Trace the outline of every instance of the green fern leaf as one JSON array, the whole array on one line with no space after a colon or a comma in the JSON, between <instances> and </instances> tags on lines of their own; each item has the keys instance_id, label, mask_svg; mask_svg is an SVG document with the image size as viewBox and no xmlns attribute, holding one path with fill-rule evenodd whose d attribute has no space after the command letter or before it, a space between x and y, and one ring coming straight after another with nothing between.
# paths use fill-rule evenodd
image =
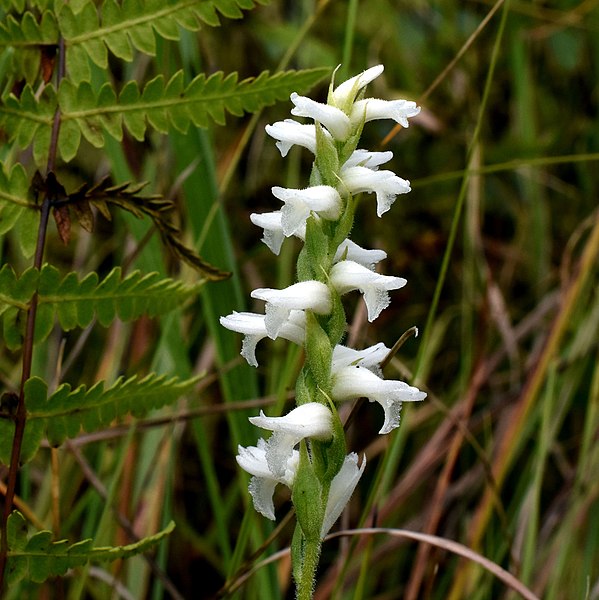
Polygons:
<instances>
[{"instance_id":1,"label":"green fern leaf","mask_svg":"<svg viewBox=\"0 0 599 600\"><path fill-rule=\"evenodd\" d=\"M19 164L15 165L10 171L5 169L4 164L0 163L0 236L15 227L15 236L22 252L28 259L34 254L39 223L39 212L31 194L29 180L23 167Z\"/></svg>"},{"instance_id":2,"label":"green fern leaf","mask_svg":"<svg viewBox=\"0 0 599 600\"><path fill-rule=\"evenodd\" d=\"M119 267L114 268L100 283L96 273L92 273L80 280L75 273L69 273L62 280L57 268L46 264L39 273L34 267L27 270L18 279L10 266L6 264L0 271L0 314L3 318L5 340L7 347L13 350L21 346L24 322L24 312L37 288L38 294L38 309L35 336L35 342L43 341L52 330L56 315L63 330L67 331L77 327L87 327L95 316L101 325L108 326L117 316L124 321L136 320L143 314L157 316L175 308L197 293L204 283L203 279L191 285L175 280L161 277L158 273L143 275L137 270L123 279Z\"/></svg>"},{"instance_id":3,"label":"green fern leaf","mask_svg":"<svg viewBox=\"0 0 599 600\"><path fill-rule=\"evenodd\" d=\"M25 383L25 399L27 411L27 420L20 459L23 464L32 459L35 455L43 438L47 438L52 446L59 446L68 438L76 437L82 430L89 432L101 429L128 414L138 418L143 416L152 410L171 404L194 387L200 378L181 380L176 377L169 378L163 375L151 374L141 379L134 376L128 379L120 378L106 390L102 381L89 388L82 385L73 390L69 384L61 384L54 393L48 396L47 385L41 378L33 377ZM9 415L0 413L0 463L9 464L14 427Z\"/></svg>"},{"instance_id":4,"label":"green fern leaf","mask_svg":"<svg viewBox=\"0 0 599 600\"><path fill-rule=\"evenodd\" d=\"M8 15L3 22L0 22L0 48L9 46L17 48L20 50L31 47L35 48L46 45L57 45L59 37L58 25L53 13L49 11L44 11L39 22L31 12L27 11L21 15L19 20L12 15Z\"/></svg>"},{"instance_id":5,"label":"green fern leaf","mask_svg":"<svg viewBox=\"0 0 599 600\"><path fill-rule=\"evenodd\" d=\"M77 82L91 79L88 58L104 70L107 66L107 49L124 61L132 61L135 49L150 55L156 54L155 33L166 39L177 40L180 36L178 27L194 31L199 29L201 25L216 26L220 24L218 12L227 18L235 19L243 16L242 9L253 9L257 3L253 0L124 0L120 2L105 0L100 14L93 3L89 0L77 9L65 3L58 14L59 26L67 45L67 67L70 78ZM264 5L265 0L257 0Z\"/></svg>"},{"instance_id":6,"label":"green fern leaf","mask_svg":"<svg viewBox=\"0 0 599 600\"><path fill-rule=\"evenodd\" d=\"M208 77L201 74L184 87L182 71L177 72L167 83L161 75L148 82L141 92L136 81L127 82L118 97L108 82L95 94L90 83L84 82L77 86L67 78L61 83L58 95L52 86L46 86L39 100L35 98L32 88L27 84L18 100L14 95L8 96L4 104L0 104L0 124L21 148L25 148L34 141L34 157L40 165L48 151L54 111L60 105L61 127L58 143L59 153L64 160L71 160L77 151L82 134L95 147L103 147L105 131L118 140L122 138L123 124L136 139L143 140L148 123L159 132L166 133L171 125L181 132L186 132L190 124L200 127L207 127L213 122L224 125L226 112L237 116L255 112L280 100L287 99L292 91L304 92L328 74L330 69L320 68L311 70L281 72L271 75L265 71L257 77L239 81L236 73L225 76L221 71Z\"/></svg>"},{"instance_id":7,"label":"green fern leaf","mask_svg":"<svg viewBox=\"0 0 599 600\"><path fill-rule=\"evenodd\" d=\"M52 531L41 531L27 539L27 523L19 511L14 511L9 517L7 525L8 547L7 582L9 586L24 578L40 584L50 577L64 575L68 569L80 567L90 562L104 562L127 558L145 552L157 544L174 530L174 523L170 522L166 528L159 532L129 545L113 547L93 547L93 540L87 539L70 545L66 540L54 542Z\"/></svg>"}]
</instances>

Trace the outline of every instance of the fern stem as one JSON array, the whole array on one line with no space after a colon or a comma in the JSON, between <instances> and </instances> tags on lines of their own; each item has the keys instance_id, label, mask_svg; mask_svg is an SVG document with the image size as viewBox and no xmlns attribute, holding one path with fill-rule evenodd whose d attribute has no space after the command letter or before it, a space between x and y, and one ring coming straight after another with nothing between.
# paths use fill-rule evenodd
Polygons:
<instances>
[{"instance_id":1,"label":"fern stem","mask_svg":"<svg viewBox=\"0 0 599 600\"><path fill-rule=\"evenodd\" d=\"M36 317L38 304L38 296L37 291L32 297L27 314L26 328L23 344L22 371L17 405L14 420L15 426L11 454L0 537L0 595L3 589L8 550L8 534L7 529L8 519L12 511L16 489L18 471L22 445L27 418L24 387L31 374ZM34 261L34 267L40 271L42 264L48 224L52 200L52 191L47 189L44 193L41 209ZM52 134L47 164L47 172L53 171L56 159L58 136L60 128L60 110L57 106L53 121ZM59 44L59 61L57 73L57 87L65 73L65 53L64 41L61 37Z\"/></svg>"}]
</instances>

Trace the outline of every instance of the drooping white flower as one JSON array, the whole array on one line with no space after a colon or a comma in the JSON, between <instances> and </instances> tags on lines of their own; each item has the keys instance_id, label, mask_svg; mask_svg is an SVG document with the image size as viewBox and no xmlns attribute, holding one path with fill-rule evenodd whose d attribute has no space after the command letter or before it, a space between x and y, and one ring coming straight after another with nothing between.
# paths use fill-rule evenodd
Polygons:
<instances>
[{"instance_id":1,"label":"drooping white flower","mask_svg":"<svg viewBox=\"0 0 599 600\"><path fill-rule=\"evenodd\" d=\"M373 170L377 170L379 166L388 162L393 158L393 152L389 151L379 152L362 149L357 149L352 153L343 166L347 168L354 166L361 166L369 168Z\"/></svg>"},{"instance_id":2,"label":"drooping white flower","mask_svg":"<svg viewBox=\"0 0 599 600\"><path fill-rule=\"evenodd\" d=\"M238 445L238 453L236 460L240 467L253 476L249 485L249 491L252 497L254 506L257 511L270 520L275 520L273 497L276 485L281 483L291 488L293 484L299 461L299 452L294 449L285 463L283 473L276 476L269 468L266 456L268 443L262 438L257 441L257 446L243 447Z\"/></svg>"},{"instance_id":3,"label":"drooping white flower","mask_svg":"<svg viewBox=\"0 0 599 600\"><path fill-rule=\"evenodd\" d=\"M252 223L264 229L262 240L275 255L279 255L283 240L287 237L283 230L282 217L282 211L278 211L263 213L253 213L249 216ZM299 227L293 234L295 236L305 241L305 222L304 225Z\"/></svg>"},{"instance_id":4,"label":"drooping white flower","mask_svg":"<svg viewBox=\"0 0 599 600\"><path fill-rule=\"evenodd\" d=\"M275 339L279 336L282 327L289 317L290 312L295 309L300 310L310 310L318 314L328 314L332 308L332 303L330 291L326 285L320 282L312 280L297 283L281 290L268 288L258 288L251 293L251 297L266 301L265 318L266 330L270 338Z\"/></svg>"},{"instance_id":5,"label":"drooping white flower","mask_svg":"<svg viewBox=\"0 0 599 600\"><path fill-rule=\"evenodd\" d=\"M290 97L291 101L295 106L291 111L291 115L310 118L326 127L335 139L341 141L345 141L351 132L350 118L343 110L334 106L317 102L307 97L301 96L294 92Z\"/></svg>"},{"instance_id":6,"label":"drooping white flower","mask_svg":"<svg viewBox=\"0 0 599 600\"><path fill-rule=\"evenodd\" d=\"M324 219L335 220L340 217L342 206L342 200L337 190L331 186L319 185L300 190L284 188L277 186L272 188L273 195L283 202L281 222L284 235L288 237L301 231L305 231L306 222L311 213L314 212Z\"/></svg>"},{"instance_id":7,"label":"drooping white flower","mask_svg":"<svg viewBox=\"0 0 599 600\"><path fill-rule=\"evenodd\" d=\"M333 262L339 262L343 260L353 261L373 271L376 264L387 257L387 253L379 249L365 249L360 246L349 239L345 239L339 246L335 254Z\"/></svg>"},{"instance_id":8,"label":"drooping white flower","mask_svg":"<svg viewBox=\"0 0 599 600\"><path fill-rule=\"evenodd\" d=\"M241 354L251 366L257 367L258 365L255 353L257 343L268 336L265 322L266 316L260 314L236 311L225 317L220 317L220 324L228 329L244 335ZM304 344L306 321L305 312L300 310L291 310L286 321L282 325L278 332L278 336L300 345Z\"/></svg>"},{"instance_id":9,"label":"drooping white flower","mask_svg":"<svg viewBox=\"0 0 599 600\"><path fill-rule=\"evenodd\" d=\"M378 65L364 71L340 84L333 90L331 99L333 105L343 110L350 107L353 103L359 91L368 84L375 79L384 71L384 65Z\"/></svg>"},{"instance_id":10,"label":"drooping white flower","mask_svg":"<svg viewBox=\"0 0 599 600\"><path fill-rule=\"evenodd\" d=\"M406 285L407 281L400 277L381 275L354 261L344 260L333 265L330 274L330 282L341 295L352 290L360 290L364 297L368 313L368 320L371 322L375 320L383 309L387 307L390 303L388 291L398 289Z\"/></svg>"},{"instance_id":11,"label":"drooping white flower","mask_svg":"<svg viewBox=\"0 0 599 600\"><path fill-rule=\"evenodd\" d=\"M388 101L374 98L367 98L356 102L353 104L350 117L352 126L357 126L363 119L367 122L380 119L391 119L405 128L409 127L408 118L415 116L420 113L420 108L414 102L401 99Z\"/></svg>"},{"instance_id":12,"label":"drooping white flower","mask_svg":"<svg viewBox=\"0 0 599 600\"><path fill-rule=\"evenodd\" d=\"M340 174L343 184L351 194L355 194L363 192L375 193L377 198L377 215L380 216L389 210L397 195L407 193L411 190L409 181L402 179L390 170L375 170L362 166L348 166L343 165Z\"/></svg>"},{"instance_id":13,"label":"drooping white flower","mask_svg":"<svg viewBox=\"0 0 599 600\"><path fill-rule=\"evenodd\" d=\"M258 427L272 431L272 435L267 442L265 448L265 456L270 471L277 477L282 477L287 467L287 462L292 455L294 447L303 439L312 438L323 441L330 439L333 433L333 427L332 414L329 408L319 403L311 402L302 405L294 409L284 416L280 417L268 417L261 411L259 417L249 417L250 422Z\"/></svg>"},{"instance_id":14,"label":"drooping white flower","mask_svg":"<svg viewBox=\"0 0 599 600\"><path fill-rule=\"evenodd\" d=\"M366 466L366 455L363 456L361 467L358 467L358 455L352 452L344 458L344 462L340 470L332 480L321 530L321 538L325 537L339 517L349 501Z\"/></svg>"},{"instance_id":15,"label":"drooping white flower","mask_svg":"<svg viewBox=\"0 0 599 600\"><path fill-rule=\"evenodd\" d=\"M333 371L333 383L332 394L335 401L355 399L366 396L371 402L376 401L383 407L385 415L384 424L378 433L383 434L388 433L399 425L402 401L420 401L426 397L426 393L401 381L395 380L384 380L367 368L359 366L346 366Z\"/></svg>"},{"instance_id":16,"label":"drooping white flower","mask_svg":"<svg viewBox=\"0 0 599 600\"><path fill-rule=\"evenodd\" d=\"M277 140L276 145L283 157L285 157L293 145L298 145L306 148L315 154L316 150L316 132L314 124L303 124L291 119L286 119L283 121L279 121L265 127L267 134ZM325 129L325 135L330 135Z\"/></svg>"},{"instance_id":17,"label":"drooping white flower","mask_svg":"<svg viewBox=\"0 0 599 600\"><path fill-rule=\"evenodd\" d=\"M355 349L341 345L336 345L333 350L331 371L337 371L343 367L354 366L360 366L368 369L380 377L382 377L382 372L379 364L386 358L390 350L384 343L380 342L372 346L359 351Z\"/></svg>"}]
</instances>

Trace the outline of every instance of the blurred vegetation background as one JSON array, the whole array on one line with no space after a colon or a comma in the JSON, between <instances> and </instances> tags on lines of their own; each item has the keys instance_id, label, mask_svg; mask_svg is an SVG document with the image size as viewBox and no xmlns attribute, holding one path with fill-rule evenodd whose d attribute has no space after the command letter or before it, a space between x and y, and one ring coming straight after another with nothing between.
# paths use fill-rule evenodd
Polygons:
<instances>
[{"instance_id":1,"label":"blurred vegetation background","mask_svg":"<svg viewBox=\"0 0 599 600\"><path fill-rule=\"evenodd\" d=\"M199 72L238 71L243 78L279 68L341 67L338 81L380 62L386 70L367 95L416 100L423 108L408 130L392 131L388 121L367 124L361 147L394 151L390 168L412 182L412 193L399 198L382 220L376 217L373 198L363 197L352 238L360 244L388 252L381 271L409 279L375 324L366 322L361 301L349 297L350 339L357 347L383 340L389 347L414 324L421 336L408 340L386 370L387 377L404 378L429 392L426 402L405 407L399 432L379 438L380 412L365 404L348 432L350 449L368 455L368 465L342 526L375 526L423 531L466 544L512 573L540 597L550 600L599 599L599 199L599 4L596 0L510 1L291 0L274 1L248 12L244 19L182 35L180 43L159 40L156 62L141 55L131 64L113 63L111 77L142 81L183 68L190 79ZM286 555L239 583L244 563L275 527L252 509L245 475L235 465L236 444L255 444L257 433L246 420L261 407L275 414L286 409L302 357L285 343L265 341L258 348L259 369L250 369L238 355L242 338L219 327L217 318L234 310L252 310L250 290L292 284L297 245L287 240L278 259L260 241L261 231L250 223L248 214L276 209L270 186L307 186L311 156L297 148L283 161L263 125L288 117L291 103L282 103L251 118L228 118L227 126L166 135L148 134L144 142L110 143L107 153L86 146L63 174L75 185L109 174L115 181L148 180L150 190L176 200L187 240L209 261L234 273L230 281L208 284L197 303L165 318L55 335L36 356L35 371L51 379L62 356L63 380L75 383L152 371L180 374L207 373L196 394L154 418L76 440L60 451L60 533L78 539L100 528L97 544L126 541L113 511L126 515L143 536L174 518L178 527L151 563L139 557L107 571L94 567L79 574L68 598L213 598L224 584L242 583L232 597L267 600L293 597ZM491 574L440 549L385 535L330 540L325 545L316 599L510 599L519 597ZM165 254L149 224L122 215L92 236L80 231L66 250L52 231L47 260L69 269L109 271L114 265L195 277ZM20 495L46 525L52 522L52 480L49 451L26 467ZM289 545L292 528L287 525L250 565ZM31 598L63 597L60 582L27 591ZM19 364L2 355L2 376L12 380ZM276 498L280 518L290 506L283 490ZM309 95L324 102L326 82ZM95 72L96 84L109 75Z\"/></svg>"}]
</instances>

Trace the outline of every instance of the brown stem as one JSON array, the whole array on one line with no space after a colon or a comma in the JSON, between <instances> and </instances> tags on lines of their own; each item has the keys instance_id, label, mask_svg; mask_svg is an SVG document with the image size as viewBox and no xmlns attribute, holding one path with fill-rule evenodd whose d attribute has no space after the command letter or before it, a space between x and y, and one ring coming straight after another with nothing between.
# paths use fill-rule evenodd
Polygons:
<instances>
[{"instance_id":1,"label":"brown stem","mask_svg":"<svg viewBox=\"0 0 599 600\"><path fill-rule=\"evenodd\" d=\"M16 488L21 450L27 418L24 387L31 374L36 317L38 304L38 296L37 291L32 297L27 314L26 328L23 344L22 371L17 409L14 418L15 425L3 515L0 531L0 594L3 589L8 550L7 523L12 510ZM40 220L33 266L37 269L41 269L43 258L47 229L52 201L51 192L46 190L41 206ZM60 126L60 111L57 107L54 117L47 166L47 172L53 171L55 166ZM58 84L65 74L64 39L59 41L59 49Z\"/></svg>"}]
</instances>

